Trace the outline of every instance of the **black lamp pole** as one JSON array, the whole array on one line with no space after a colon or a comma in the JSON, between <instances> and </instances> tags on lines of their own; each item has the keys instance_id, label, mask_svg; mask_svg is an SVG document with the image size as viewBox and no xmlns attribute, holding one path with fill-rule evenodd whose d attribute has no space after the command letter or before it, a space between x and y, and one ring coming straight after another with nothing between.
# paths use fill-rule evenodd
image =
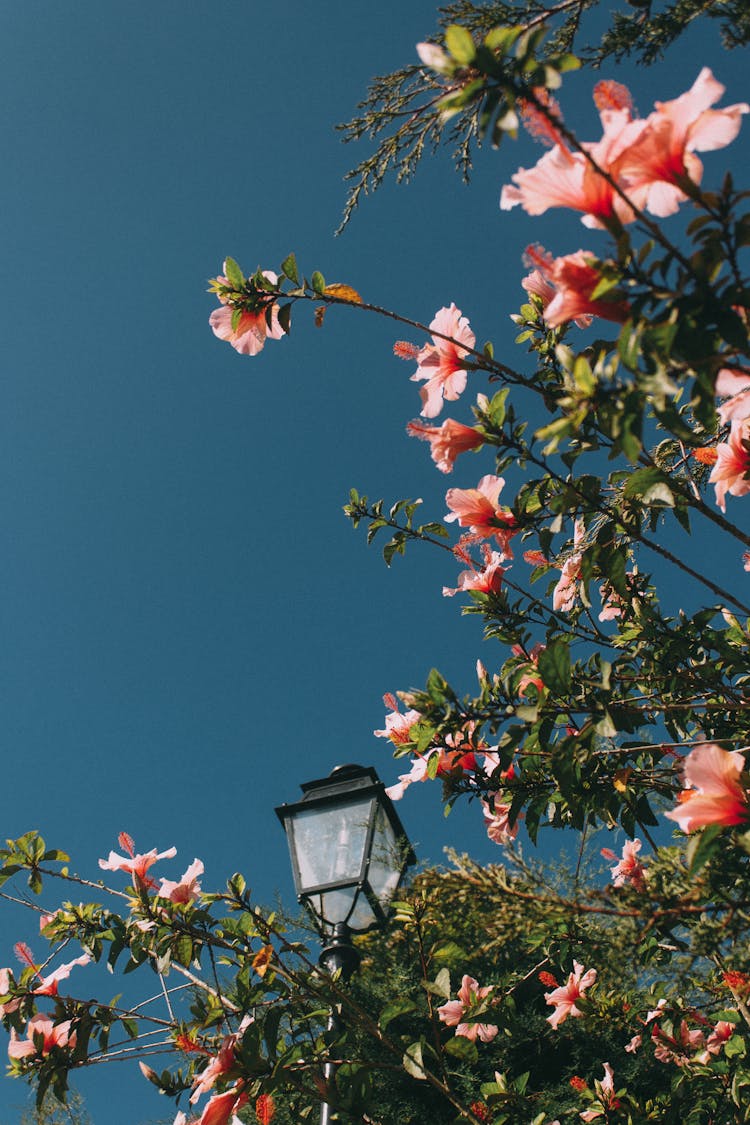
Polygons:
<instances>
[{"instance_id":1,"label":"black lamp pole","mask_svg":"<svg viewBox=\"0 0 750 1125\"><path fill-rule=\"evenodd\" d=\"M329 777L302 785L302 800L275 809L287 833L298 898L312 914L326 943L318 959L322 969L331 976L338 973L341 981L347 983L361 961L352 941L353 935L384 924L391 901L407 867L417 861L391 801L374 769L351 765L335 768ZM334 1034L342 1028L337 1009L332 1007L328 1021L328 1031ZM335 1078L335 1063L324 1063L323 1076L329 1089ZM329 1125L333 1108L325 1100L321 1106L320 1125Z\"/></svg>"}]
</instances>

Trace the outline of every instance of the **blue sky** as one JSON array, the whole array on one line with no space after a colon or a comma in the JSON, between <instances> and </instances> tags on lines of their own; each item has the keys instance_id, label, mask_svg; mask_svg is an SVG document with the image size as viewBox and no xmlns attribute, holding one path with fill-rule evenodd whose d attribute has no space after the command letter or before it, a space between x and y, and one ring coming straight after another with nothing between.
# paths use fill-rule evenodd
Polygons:
<instances>
[{"instance_id":1,"label":"blue sky","mask_svg":"<svg viewBox=\"0 0 750 1125\"><path fill-rule=\"evenodd\" d=\"M449 483L434 471L426 446L406 438L404 427L420 406L409 366L392 357L393 327L358 311L331 310L321 331L312 326L311 310L297 309L292 336L248 359L214 338L206 322L213 305L205 286L229 252L248 269L275 268L292 248L303 270L354 285L366 298L426 322L452 300L469 316L478 338L509 349L514 330L506 315L520 304L521 250L538 239L560 254L587 244L584 228L555 214L535 223L498 210L499 188L516 168L540 155L529 141L481 155L470 190L452 174L447 156L427 162L411 188L388 185L366 202L342 237L333 239L345 198L342 176L365 151L343 147L331 126L350 115L369 78L414 58L414 45L436 27L431 3L386 1L337 14L332 6L162 3L56 5L32 0L0 11L4 61L0 76L4 158L2 300L6 315L0 403L0 517L6 533L0 564L0 663L5 751L4 836L33 828L73 854L74 868L91 877L124 828L142 850L176 844L179 856L164 874L176 878L196 855L205 860L207 887L242 869L261 900L292 899L286 846L272 808L298 795L298 784L349 760L375 765L388 782L400 769L370 732L383 724L382 693L421 684L434 663L464 691L473 688L476 656L493 663L477 622L439 592L457 576L450 557L415 551L388 570L340 512L352 484L372 497L424 496L426 518L441 518L446 484L474 485L479 462L468 457ZM476 808L457 810L444 821L436 789L413 787L399 810L421 858L439 861L446 843L493 860ZM633 67L616 76L632 83L640 109L687 88L704 62L712 62L732 101L743 98L741 61L705 48L705 30L667 64L633 78ZM81 1082L95 1121L124 1125L172 1116L129 1064ZM561 99L572 123L576 104L594 133L589 74L571 77ZM8 916L0 926L0 963L12 962L11 943L34 932ZM0 1082L0 1121L17 1118L23 1087ZM709 156L707 180L717 182L726 160Z\"/></svg>"}]
</instances>

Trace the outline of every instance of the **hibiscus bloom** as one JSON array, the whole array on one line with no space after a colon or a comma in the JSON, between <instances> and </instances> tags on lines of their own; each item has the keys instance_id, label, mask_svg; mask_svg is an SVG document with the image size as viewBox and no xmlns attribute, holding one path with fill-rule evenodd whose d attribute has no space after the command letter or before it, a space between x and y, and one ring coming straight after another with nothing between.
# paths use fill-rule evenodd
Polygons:
<instances>
[{"instance_id":1,"label":"hibiscus bloom","mask_svg":"<svg viewBox=\"0 0 750 1125\"><path fill-rule=\"evenodd\" d=\"M750 417L750 374L736 368L722 368L717 375L715 387L716 396L728 397L726 401L716 411L723 426L735 419L740 420Z\"/></svg>"},{"instance_id":2,"label":"hibiscus bloom","mask_svg":"<svg viewBox=\"0 0 750 1125\"><path fill-rule=\"evenodd\" d=\"M597 972L594 968L584 972L583 965L574 960L573 965L574 971L569 975L567 983L551 992L544 994L547 1004L555 1007L554 1013L547 1018L547 1022L555 1029L568 1017L578 1018L584 1014L575 1006L578 999L585 998L586 990L596 982Z\"/></svg>"},{"instance_id":3,"label":"hibiscus bloom","mask_svg":"<svg viewBox=\"0 0 750 1125\"><path fill-rule=\"evenodd\" d=\"M239 353L254 356L262 350L267 338L280 339L285 333L278 320L278 303L270 302L270 314L267 306L255 311L242 310L233 327L233 321L236 310L228 301L226 297L218 296L223 306L210 313L209 324L217 337L230 343ZM263 276L276 287L279 277L272 271L263 271ZM229 282L222 274L217 281L228 286Z\"/></svg>"},{"instance_id":4,"label":"hibiscus bloom","mask_svg":"<svg viewBox=\"0 0 750 1125\"><path fill-rule=\"evenodd\" d=\"M15 1030L11 1028L11 1038L8 1047L9 1059L19 1059L39 1055L46 1056L55 1048L74 1047L76 1042L76 1034L70 1031L71 1025L70 1020L55 1024L52 1016L38 1013L29 1020L26 1031L26 1039L20 1039ZM35 1042L35 1037L41 1040L39 1047Z\"/></svg>"},{"instance_id":5,"label":"hibiscus bloom","mask_svg":"<svg viewBox=\"0 0 750 1125\"><path fill-rule=\"evenodd\" d=\"M248 1102L248 1095L237 1088L233 1088L223 1093L213 1096L206 1105L200 1117L198 1125L227 1125L238 1109Z\"/></svg>"},{"instance_id":6,"label":"hibiscus bloom","mask_svg":"<svg viewBox=\"0 0 750 1125\"><path fill-rule=\"evenodd\" d=\"M149 868L157 861L164 858L173 858L176 854L177 848L173 846L162 853L157 853L155 848L145 854L135 854L132 839L125 833L121 833L118 840L128 853L128 857L123 857L112 851L109 854L107 860L99 859L99 867L104 870L116 871L120 870L133 875L134 884L149 887L156 887L156 882L146 874Z\"/></svg>"},{"instance_id":7,"label":"hibiscus bloom","mask_svg":"<svg viewBox=\"0 0 750 1125\"><path fill-rule=\"evenodd\" d=\"M159 897L166 898L177 904L186 904L192 902L200 895L201 891L198 879L204 872L203 862L196 858L183 875L181 880L177 882L162 879L157 893Z\"/></svg>"},{"instance_id":8,"label":"hibiscus bloom","mask_svg":"<svg viewBox=\"0 0 750 1125\"><path fill-rule=\"evenodd\" d=\"M484 442L484 436L475 428L464 425L452 419L446 419L440 427L430 426L415 420L407 425L407 434L430 443L431 457L441 472L448 473L452 471L457 456L464 452L478 448Z\"/></svg>"},{"instance_id":9,"label":"hibiscus bloom","mask_svg":"<svg viewBox=\"0 0 750 1125\"><path fill-rule=\"evenodd\" d=\"M465 389L467 380L466 359L469 349L474 349L475 337L468 321L454 303L439 310L429 326L433 334L433 343L424 345L415 355L418 367L411 381L425 380L425 386L420 388L420 395L423 405L421 416L429 418L435 418L442 410L443 400L455 401ZM406 355L403 348L396 354Z\"/></svg>"},{"instance_id":10,"label":"hibiscus bloom","mask_svg":"<svg viewBox=\"0 0 750 1125\"><path fill-rule=\"evenodd\" d=\"M726 508L725 498L727 493L734 496L744 496L750 492L750 419L734 419L731 423L729 440L716 446L717 459L708 481L715 486L716 502L723 512Z\"/></svg>"},{"instance_id":11,"label":"hibiscus bloom","mask_svg":"<svg viewBox=\"0 0 750 1125\"><path fill-rule=\"evenodd\" d=\"M676 808L664 815L676 822L682 831L688 833L711 824L733 826L744 823L750 816L747 791L739 779L745 765L743 754L738 751L727 752L714 743L706 743L693 749L683 761L682 770L685 787Z\"/></svg>"},{"instance_id":12,"label":"hibiscus bloom","mask_svg":"<svg viewBox=\"0 0 750 1125\"><path fill-rule=\"evenodd\" d=\"M411 770L406 774L400 775L397 783L384 790L391 800L396 801L402 798L406 789L413 783L427 781L431 776L446 777L452 774L476 769L476 756L474 748L467 740L471 738L475 723L467 723L467 731L445 736L445 746L432 748L423 755L416 755L412 761ZM435 774L431 774L430 764L436 758Z\"/></svg>"},{"instance_id":13,"label":"hibiscus bloom","mask_svg":"<svg viewBox=\"0 0 750 1125\"><path fill-rule=\"evenodd\" d=\"M750 111L750 106L742 102L717 111L710 108L724 94L724 88L714 77L709 68L704 67L689 91L670 101L655 103L656 108L637 135L612 164L610 170L636 206L662 218L675 213L686 197L676 181L686 176L697 185L702 181L703 165L694 152L715 150L724 147L736 138L741 124L741 116Z\"/></svg>"},{"instance_id":14,"label":"hibiscus bloom","mask_svg":"<svg viewBox=\"0 0 750 1125\"><path fill-rule=\"evenodd\" d=\"M43 995L54 996L58 995L58 982L67 979L75 966L79 966L87 965L92 959L88 952L70 962L62 965L50 974L40 978L40 985L32 990L34 995Z\"/></svg>"},{"instance_id":15,"label":"hibiscus bloom","mask_svg":"<svg viewBox=\"0 0 750 1125\"><path fill-rule=\"evenodd\" d=\"M594 168L583 152L571 151L558 132L557 143L530 169L521 169L511 177L513 184L504 186L501 193L500 208L506 211L519 204L529 215L539 215L552 207L563 206L582 212L584 226L601 227L614 217L624 223L632 221L635 213L614 189L611 183ZM646 122L632 120L632 108L629 97L597 99L603 131L602 139L595 143L585 143L582 147L601 170L607 173L626 145L636 140ZM625 87L618 87L626 94ZM602 91L602 83L596 89Z\"/></svg>"},{"instance_id":16,"label":"hibiscus bloom","mask_svg":"<svg viewBox=\"0 0 750 1125\"><path fill-rule=\"evenodd\" d=\"M502 565L506 555L492 550L485 544L483 548L484 567L480 570L473 566L459 574L457 588L442 587L443 596L451 597L458 593L472 590L484 593L499 592L502 586L502 580L506 569Z\"/></svg>"},{"instance_id":17,"label":"hibiscus bloom","mask_svg":"<svg viewBox=\"0 0 750 1125\"><path fill-rule=\"evenodd\" d=\"M585 328L590 324L593 316L621 323L629 316L629 304L616 294L593 299L592 294L601 281L602 277L596 256L583 250L555 259L540 246L528 246L525 252L525 260L537 268L521 283L528 291L530 279L537 273L547 284L543 290L537 285L544 307L544 319L549 327L555 327L573 320L578 327Z\"/></svg>"},{"instance_id":18,"label":"hibiscus bloom","mask_svg":"<svg viewBox=\"0 0 750 1125\"><path fill-rule=\"evenodd\" d=\"M616 865L611 870L612 879L615 887L621 887L630 883L636 890L641 891L645 890L645 869L637 857L642 845L641 840L637 838L624 843L622 855L619 859L611 849L607 848L601 849L601 855L607 860L616 861Z\"/></svg>"},{"instance_id":19,"label":"hibiscus bloom","mask_svg":"<svg viewBox=\"0 0 750 1125\"><path fill-rule=\"evenodd\" d=\"M573 543L574 553L567 558L561 568L561 576L557 583L553 592L553 609L557 611L570 612L573 608L578 596L578 583L581 571L582 552L575 549L581 546L585 533L585 528L582 520L576 519L574 526L574 532Z\"/></svg>"},{"instance_id":20,"label":"hibiscus bloom","mask_svg":"<svg viewBox=\"0 0 750 1125\"><path fill-rule=\"evenodd\" d=\"M692 1055L696 1048L703 1046L705 1042L705 1037L702 1030L689 1028L687 1022L683 1018L676 1036L670 1036L663 1032L658 1023L653 1026L651 1035L654 1046L654 1055L657 1060L664 1063L673 1063L678 1066L688 1065L692 1060Z\"/></svg>"},{"instance_id":21,"label":"hibiscus bloom","mask_svg":"<svg viewBox=\"0 0 750 1125\"><path fill-rule=\"evenodd\" d=\"M493 992L492 986L480 986L474 978L464 974L457 1000L448 1001L437 1009L440 1020L450 1027L456 1026L456 1035L474 1041L478 1038L483 1042L490 1042L499 1033L496 1025L476 1022L466 1023L463 1018L466 1013L475 1008Z\"/></svg>"},{"instance_id":22,"label":"hibiscus bloom","mask_svg":"<svg viewBox=\"0 0 750 1125\"><path fill-rule=\"evenodd\" d=\"M595 1088L600 1104L600 1108L593 1108L579 1113L582 1120L589 1122L607 1116L607 1110L616 1110L620 1105L619 1100L614 1097L614 1077L613 1070L609 1063L603 1063L604 1075L602 1079L595 1082Z\"/></svg>"},{"instance_id":23,"label":"hibiscus bloom","mask_svg":"<svg viewBox=\"0 0 750 1125\"><path fill-rule=\"evenodd\" d=\"M499 845L505 846L515 839L518 833L518 818L512 826L509 821L509 816L511 805L494 800L494 804L482 799L483 814L488 838Z\"/></svg>"},{"instance_id":24,"label":"hibiscus bloom","mask_svg":"<svg viewBox=\"0 0 750 1125\"><path fill-rule=\"evenodd\" d=\"M476 488L466 490L455 488L449 489L446 495L446 503L450 511L445 518L446 522L458 521L460 527L469 527L474 534L482 538L497 538L503 552L507 554L508 535L509 528L515 528L515 518L508 508L498 507L498 497L505 483L504 479L493 475L485 475L479 482Z\"/></svg>"},{"instance_id":25,"label":"hibiscus bloom","mask_svg":"<svg viewBox=\"0 0 750 1125\"><path fill-rule=\"evenodd\" d=\"M385 729L373 731L374 737L387 738L396 746L401 746L411 741L411 729L422 717L419 711L410 709L403 713L399 712L399 700L389 692L383 698L384 705L392 710L385 716Z\"/></svg>"}]
</instances>

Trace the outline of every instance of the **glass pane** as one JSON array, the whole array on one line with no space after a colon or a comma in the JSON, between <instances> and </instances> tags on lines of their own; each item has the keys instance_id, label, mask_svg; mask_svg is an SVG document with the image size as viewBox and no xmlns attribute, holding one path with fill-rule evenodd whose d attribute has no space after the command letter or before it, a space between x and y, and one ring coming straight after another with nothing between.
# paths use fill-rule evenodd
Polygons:
<instances>
[{"instance_id":1,"label":"glass pane","mask_svg":"<svg viewBox=\"0 0 750 1125\"><path fill-rule=\"evenodd\" d=\"M298 810L291 819L295 853L301 881L298 893L304 893L306 889L338 882L349 883L359 881L361 876L372 802L372 797L367 796L348 804Z\"/></svg>"},{"instance_id":2,"label":"glass pane","mask_svg":"<svg viewBox=\"0 0 750 1125\"><path fill-rule=\"evenodd\" d=\"M402 847L389 820L379 805L376 817L371 859L369 868L368 881L378 901L386 909L397 888L403 866L403 854Z\"/></svg>"},{"instance_id":3,"label":"glass pane","mask_svg":"<svg viewBox=\"0 0 750 1125\"><path fill-rule=\"evenodd\" d=\"M310 905L317 917L322 918L326 928L332 930L336 923L345 922L355 931L369 928L377 920L364 894L356 886L309 897ZM355 898L357 898L356 907L352 913L352 908Z\"/></svg>"}]
</instances>

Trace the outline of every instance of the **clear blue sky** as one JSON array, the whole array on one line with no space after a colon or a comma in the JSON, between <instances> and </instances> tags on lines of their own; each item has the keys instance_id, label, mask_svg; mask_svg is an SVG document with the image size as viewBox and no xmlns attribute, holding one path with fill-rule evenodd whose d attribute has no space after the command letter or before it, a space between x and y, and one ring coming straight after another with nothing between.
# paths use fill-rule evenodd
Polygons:
<instances>
[{"instance_id":1,"label":"clear blue sky","mask_svg":"<svg viewBox=\"0 0 750 1125\"><path fill-rule=\"evenodd\" d=\"M382 692L420 685L434 663L464 691L473 687L476 656L493 663L476 619L459 617L459 602L440 598L458 570L449 557L413 552L389 571L340 512L352 484L372 497L424 496L426 519L442 517L444 487L474 485L480 462L468 457L450 482L435 472L425 446L407 438L403 427L420 407L410 367L391 356L392 341L408 334L355 311L331 310L322 331L299 308L292 337L243 358L211 335L206 282L229 252L247 268L274 268L294 248L302 269L354 285L366 298L426 321L453 299L470 318L478 338L508 348L514 331L506 315L520 304L521 251L538 239L560 254L588 245L592 235L556 214L535 223L498 211L499 188L517 166L540 155L528 142L481 155L473 186L465 190L445 157L427 164L411 188L388 186L366 202L343 237L333 240L344 200L343 174L365 151L343 148L331 125L348 117L369 78L414 58L414 44L434 30L433 5L419 0L335 9L332 5L207 4L28 0L0 12L4 58L0 79L4 163L0 281L5 320L0 407L0 520L5 531L0 564L0 674L5 752L3 837L37 827L89 877L125 828L141 850L177 845L178 857L163 873L176 878L196 855L205 860L207 887L242 869L261 900L292 899L286 846L272 808L298 794L298 784L349 760L375 765L388 782L400 769L370 732L383 724ZM413 787L399 810L421 858L438 860L446 843L495 859L475 806L443 819L437 789ZM740 59L726 59L697 36L667 65L635 77L627 70L641 111L688 88L703 61L712 62L732 102L744 97ZM97 1125L129 1125L173 1116L129 1063L81 1082ZM590 74L570 78L562 104L585 106L585 128L595 131ZM0 1122L17 1120L24 1088L0 1082ZM34 935L7 918L0 925L0 964L12 964L12 941ZM708 178L717 181L726 161L707 156Z\"/></svg>"}]
</instances>

